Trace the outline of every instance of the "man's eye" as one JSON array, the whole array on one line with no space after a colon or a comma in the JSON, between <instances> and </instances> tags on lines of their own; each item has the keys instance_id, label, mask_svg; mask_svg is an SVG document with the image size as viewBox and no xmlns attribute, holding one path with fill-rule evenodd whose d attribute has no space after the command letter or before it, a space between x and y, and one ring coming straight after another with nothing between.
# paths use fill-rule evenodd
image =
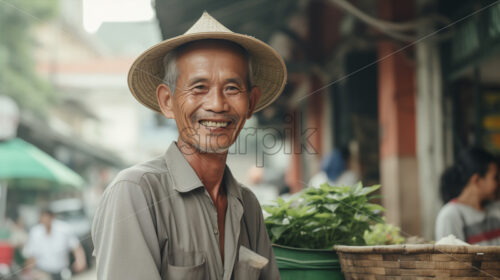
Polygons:
<instances>
[{"instance_id":1,"label":"man's eye","mask_svg":"<svg viewBox=\"0 0 500 280\"><path fill-rule=\"evenodd\" d=\"M193 88L195 92L201 92L206 91L207 87L204 85L198 85Z\"/></svg>"},{"instance_id":2,"label":"man's eye","mask_svg":"<svg viewBox=\"0 0 500 280\"><path fill-rule=\"evenodd\" d=\"M231 94L235 94L240 92L240 89L237 87L231 86L227 86L229 87L226 87L225 91Z\"/></svg>"}]
</instances>

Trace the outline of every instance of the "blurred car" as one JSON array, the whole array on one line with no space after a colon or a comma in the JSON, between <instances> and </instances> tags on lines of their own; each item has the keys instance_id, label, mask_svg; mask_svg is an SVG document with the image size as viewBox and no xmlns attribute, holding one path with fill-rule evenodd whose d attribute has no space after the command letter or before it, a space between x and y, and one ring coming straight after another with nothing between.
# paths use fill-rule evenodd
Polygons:
<instances>
[{"instance_id":1,"label":"blurred car","mask_svg":"<svg viewBox=\"0 0 500 280\"><path fill-rule=\"evenodd\" d=\"M92 261L92 253L94 248L91 236L91 222L86 213L83 201L77 198L68 198L54 201L49 205L50 209L54 214L56 219L66 222L71 228L73 232L78 238L85 252L88 267L91 267ZM73 256L71 253L71 257L73 261Z\"/></svg>"}]
</instances>

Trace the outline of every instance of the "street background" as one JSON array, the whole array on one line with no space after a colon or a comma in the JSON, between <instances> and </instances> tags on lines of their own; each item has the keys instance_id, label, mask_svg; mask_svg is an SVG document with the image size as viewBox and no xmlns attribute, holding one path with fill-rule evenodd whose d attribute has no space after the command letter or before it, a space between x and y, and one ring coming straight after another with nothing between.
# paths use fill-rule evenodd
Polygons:
<instances>
[{"instance_id":1,"label":"street background","mask_svg":"<svg viewBox=\"0 0 500 280\"><path fill-rule=\"evenodd\" d=\"M344 151L348 154L347 167L365 185L382 184L380 202L387 210L385 215L388 222L400 226L405 235L418 235L432 241L436 215L442 205L438 194L439 178L445 168L452 164L459 152L468 147L480 146L496 154L500 151L500 59L500 2L481 0L456 1L450 0L296 0L212 0L208 1L162 0L46 0L28 1L0 0L0 97L0 131L16 126L15 134L0 133L1 139L20 138L62 165L56 173L64 176L34 180L0 177L2 223L13 223L26 232L37 223L40 208L51 207L59 218L71 224L85 249L91 265L90 223L102 192L120 169L165 153L168 144L178 138L175 123L141 106L129 92L126 79L129 67L141 52L164 39L183 34L205 10L233 31L254 36L270 44L285 60L289 75L286 89L277 101L251 118L230 153L228 163L236 178L253 190L263 205L280 196L287 197L307 187L312 178L320 172L322 161L334 151ZM95 267L73 279L95 279Z\"/></svg>"}]
</instances>

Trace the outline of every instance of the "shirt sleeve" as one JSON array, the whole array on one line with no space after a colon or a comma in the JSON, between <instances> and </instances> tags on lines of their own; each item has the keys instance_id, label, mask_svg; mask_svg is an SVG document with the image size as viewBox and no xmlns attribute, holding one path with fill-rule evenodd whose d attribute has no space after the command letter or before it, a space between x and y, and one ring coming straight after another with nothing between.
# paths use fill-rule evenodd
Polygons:
<instances>
[{"instance_id":1,"label":"shirt sleeve","mask_svg":"<svg viewBox=\"0 0 500 280\"><path fill-rule=\"evenodd\" d=\"M261 207L254 194L248 191L250 196L252 197L251 201L252 201L250 209L246 209L246 211L251 210L251 213L254 213L256 223L255 227L257 239L256 248L256 253L257 253L267 258L270 262L262 269L259 280L271 280L281 279L280 276L275 257L266 227L265 226L263 215Z\"/></svg>"},{"instance_id":2,"label":"shirt sleeve","mask_svg":"<svg viewBox=\"0 0 500 280\"><path fill-rule=\"evenodd\" d=\"M445 205L440 211L436 220L435 232L435 236L436 240L438 240L451 234L452 234L459 239L466 242L466 238L464 232L464 221L459 211L458 207L454 207L453 205Z\"/></svg>"},{"instance_id":3,"label":"shirt sleeve","mask_svg":"<svg viewBox=\"0 0 500 280\"><path fill-rule=\"evenodd\" d=\"M74 234L70 233L68 237L68 245L71 250L75 250L80 244L79 240Z\"/></svg>"},{"instance_id":4,"label":"shirt sleeve","mask_svg":"<svg viewBox=\"0 0 500 280\"><path fill-rule=\"evenodd\" d=\"M33 257L34 253L34 243L35 245L34 238L34 232L32 228L29 234L28 240L24 247L23 246L22 254L24 258L28 258Z\"/></svg>"},{"instance_id":5,"label":"shirt sleeve","mask_svg":"<svg viewBox=\"0 0 500 280\"><path fill-rule=\"evenodd\" d=\"M281 279L280 276L275 257L267 231L264 222L262 212L261 210L259 213L259 238L258 247L257 251L269 259L269 262L267 266L263 268L260 279Z\"/></svg>"},{"instance_id":6,"label":"shirt sleeve","mask_svg":"<svg viewBox=\"0 0 500 280\"><path fill-rule=\"evenodd\" d=\"M97 278L101 280L141 279L161 280L159 269L161 260L159 244L153 220L144 194L140 186L132 182L122 181L113 185L104 193L94 218L92 229L92 236L95 248L93 253L96 257Z\"/></svg>"}]
</instances>

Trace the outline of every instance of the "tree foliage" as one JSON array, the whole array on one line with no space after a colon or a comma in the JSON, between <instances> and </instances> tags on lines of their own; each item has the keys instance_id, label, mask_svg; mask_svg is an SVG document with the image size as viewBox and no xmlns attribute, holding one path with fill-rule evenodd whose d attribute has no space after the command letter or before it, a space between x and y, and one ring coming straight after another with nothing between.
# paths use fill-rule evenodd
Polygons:
<instances>
[{"instance_id":1,"label":"tree foliage","mask_svg":"<svg viewBox=\"0 0 500 280\"><path fill-rule=\"evenodd\" d=\"M51 18L56 14L58 5L57 0L2 0L0 3L0 94L11 96L21 107L30 110L39 115L41 115L55 99L55 94L47 80L37 75L35 68L36 67L33 54L36 44L33 27Z\"/></svg>"}]
</instances>

